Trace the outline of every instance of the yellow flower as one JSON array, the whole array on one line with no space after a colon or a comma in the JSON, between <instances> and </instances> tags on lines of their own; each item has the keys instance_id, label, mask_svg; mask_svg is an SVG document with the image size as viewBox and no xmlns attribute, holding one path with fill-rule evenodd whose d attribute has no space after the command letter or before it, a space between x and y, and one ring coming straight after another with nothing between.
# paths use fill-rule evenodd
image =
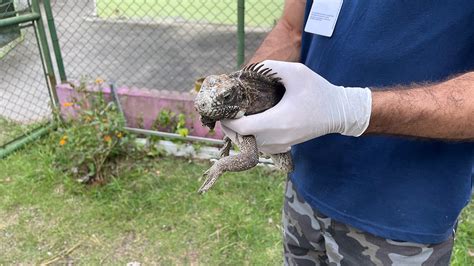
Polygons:
<instances>
[{"instance_id":1,"label":"yellow flower","mask_svg":"<svg viewBox=\"0 0 474 266\"><path fill-rule=\"evenodd\" d=\"M61 138L59 142L59 145L62 146L66 144L67 142L68 137L66 135L62 137Z\"/></svg>"},{"instance_id":2,"label":"yellow flower","mask_svg":"<svg viewBox=\"0 0 474 266\"><path fill-rule=\"evenodd\" d=\"M104 83L104 80L99 77L97 79L96 77L95 83L98 85L100 85Z\"/></svg>"},{"instance_id":3,"label":"yellow flower","mask_svg":"<svg viewBox=\"0 0 474 266\"><path fill-rule=\"evenodd\" d=\"M74 103L70 102L65 102L64 104L63 102L63 107L70 107L74 105Z\"/></svg>"},{"instance_id":4,"label":"yellow flower","mask_svg":"<svg viewBox=\"0 0 474 266\"><path fill-rule=\"evenodd\" d=\"M116 135L118 139L119 137L119 139L123 137L123 136L122 132L118 132Z\"/></svg>"},{"instance_id":5,"label":"yellow flower","mask_svg":"<svg viewBox=\"0 0 474 266\"><path fill-rule=\"evenodd\" d=\"M103 139L104 139L105 142L109 142L113 139L108 135L105 135Z\"/></svg>"}]
</instances>

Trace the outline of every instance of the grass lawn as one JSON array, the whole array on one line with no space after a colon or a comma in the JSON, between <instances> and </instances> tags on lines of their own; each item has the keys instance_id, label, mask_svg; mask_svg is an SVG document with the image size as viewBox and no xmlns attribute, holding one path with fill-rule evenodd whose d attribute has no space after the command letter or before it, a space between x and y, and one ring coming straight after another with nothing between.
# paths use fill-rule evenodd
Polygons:
<instances>
[{"instance_id":1,"label":"grass lawn","mask_svg":"<svg viewBox=\"0 0 474 266\"><path fill-rule=\"evenodd\" d=\"M156 0L97 0L97 15L103 18L123 16L129 18L150 18L160 20L168 18L198 22L206 22L218 24L224 24L235 25L237 22L237 1L233 0L225 0L221 1L213 0L203 0L199 1L187 0L178 1ZM252 26L271 27L280 16L283 8L284 0L271 1L273 0L245 0L246 14L246 26Z\"/></svg>"},{"instance_id":2,"label":"grass lawn","mask_svg":"<svg viewBox=\"0 0 474 266\"><path fill-rule=\"evenodd\" d=\"M0 116L0 147L5 144L11 141L32 130L38 127L45 122L39 122L28 124L24 124L18 123L5 119Z\"/></svg>"},{"instance_id":3,"label":"grass lawn","mask_svg":"<svg viewBox=\"0 0 474 266\"><path fill-rule=\"evenodd\" d=\"M282 200L284 176L263 168L257 168L241 174L228 174L221 178L214 189L204 196L197 195L196 191L200 185L199 177L209 164L168 157L138 161L121 168L121 176L102 187L84 187L52 168L53 158L52 150L46 145L47 140L41 141L0 161L0 264L36 264L49 261L87 265L108 264L121 264L136 261L146 265L154 264L225 265L281 265L280 211ZM472 203L462 216L452 265L474 265L474 257L468 253L474 253L474 207Z\"/></svg>"},{"instance_id":4,"label":"grass lawn","mask_svg":"<svg viewBox=\"0 0 474 266\"><path fill-rule=\"evenodd\" d=\"M70 254L56 262L67 263L68 258L76 264L94 265L101 264L123 264L134 261L147 265L158 263L167 265L200 263L204 265L231 264L277 265L281 263L280 224L280 207L282 199L284 177L265 169L259 168L240 175L230 174L221 179L210 193L200 197L196 192L201 183L198 179L209 164L168 157L136 162L122 172L119 178L102 187L85 187L58 172L51 167L53 155L51 149L44 145L35 145L0 161L0 264L36 264L50 260L70 250Z\"/></svg>"},{"instance_id":5,"label":"grass lawn","mask_svg":"<svg viewBox=\"0 0 474 266\"><path fill-rule=\"evenodd\" d=\"M458 227L456 236L455 247L452 258L452 265L474 265L474 200L471 200L471 203L464 210L461 216Z\"/></svg>"}]
</instances>

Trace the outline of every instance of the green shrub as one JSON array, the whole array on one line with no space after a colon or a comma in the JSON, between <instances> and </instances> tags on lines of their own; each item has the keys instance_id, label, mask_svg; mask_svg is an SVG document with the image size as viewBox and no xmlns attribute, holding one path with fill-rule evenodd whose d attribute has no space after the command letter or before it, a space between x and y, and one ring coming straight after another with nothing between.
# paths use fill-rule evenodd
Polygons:
<instances>
[{"instance_id":1,"label":"green shrub","mask_svg":"<svg viewBox=\"0 0 474 266\"><path fill-rule=\"evenodd\" d=\"M180 135L180 136L184 137L188 136L189 132L188 128L186 128L186 118L185 114L180 113L180 114L175 113L170 110L166 109L162 109L158 114L156 118L153 123L152 128L154 130L169 132L175 133Z\"/></svg>"},{"instance_id":2,"label":"green shrub","mask_svg":"<svg viewBox=\"0 0 474 266\"><path fill-rule=\"evenodd\" d=\"M124 130L125 124L125 119L112 101L106 101L101 88L97 91L93 92L86 90L86 85L83 81L79 87L75 87L78 96L70 102L63 103L62 108L71 108L74 114L74 118L61 123L58 129L53 135L55 142L56 166L62 169L80 182L95 183L101 183L105 182L108 176L112 175L116 159L131 152L137 148L134 135L128 133Z\"/></svg>"}]
</instances>

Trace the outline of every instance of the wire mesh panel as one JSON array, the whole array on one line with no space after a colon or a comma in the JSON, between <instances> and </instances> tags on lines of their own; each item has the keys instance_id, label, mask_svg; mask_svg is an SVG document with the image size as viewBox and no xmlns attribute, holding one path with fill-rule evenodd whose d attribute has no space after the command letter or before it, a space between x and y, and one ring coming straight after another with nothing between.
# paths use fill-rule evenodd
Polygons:
<instances>
[{"instance_id":1,"label":"wire mesh panel","mask_svg":"<svg viewBox=\"0 0 474 266\"><path fill-rule=\"evenodd\" d=\"M231 71L237 68L237 0L184 0L180 1L162 0L89 0L77 1L57 0L52 2L55 18L66 70L69 79L78 79L84 76L92 78L99 77L122 85L164 90L186 91L191 89L195 79L206 75ZM272 1L246 0L246 55L250 56L282 13L283 0Z\"/></svg>"},{"instance_id":2,"label":"wire mesh panel","mask_svg":"<svg viewBox=\"0 0 474 266\"><path fill-rule=\"evenodd\" d=\"M49 94L47 84L42 66L39 50L33 26L21 29L18 26L0 27L0 147L10 142L19 137L28 131L41 125L50 119L52 114ZM12 16L12 12L25 12L29 11L26 1L0 0L0 19L4 19Z\"/></svg>"}]
</instances>

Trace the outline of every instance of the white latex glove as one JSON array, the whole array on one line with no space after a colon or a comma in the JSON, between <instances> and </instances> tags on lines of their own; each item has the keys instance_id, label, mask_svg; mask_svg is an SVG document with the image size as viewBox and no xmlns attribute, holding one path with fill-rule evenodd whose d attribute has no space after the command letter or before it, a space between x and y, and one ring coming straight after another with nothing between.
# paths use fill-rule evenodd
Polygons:
<instances>
[{"instance_id":1,"label":"white latex glove","mask_svg":"<svg viewBox=\"0 0 474 266\"><path fill-rule=\"evenodd\" d=\"M245 135L255 135L260 151L269 154L283 153L289 150L291 146L326 134L337 133L349 136L359 136L367 129L371 113L371 91L367 88L335 86L301 63L294 63L268 60L261 63L272 69L271 73L276 72L276 76L281 78L286 90L285 94L278 104L262 113L242 117L238 119L226 120L221 121L224 132L231 138L235 138L236 134Z\"/></svg>"}]
</instances>

